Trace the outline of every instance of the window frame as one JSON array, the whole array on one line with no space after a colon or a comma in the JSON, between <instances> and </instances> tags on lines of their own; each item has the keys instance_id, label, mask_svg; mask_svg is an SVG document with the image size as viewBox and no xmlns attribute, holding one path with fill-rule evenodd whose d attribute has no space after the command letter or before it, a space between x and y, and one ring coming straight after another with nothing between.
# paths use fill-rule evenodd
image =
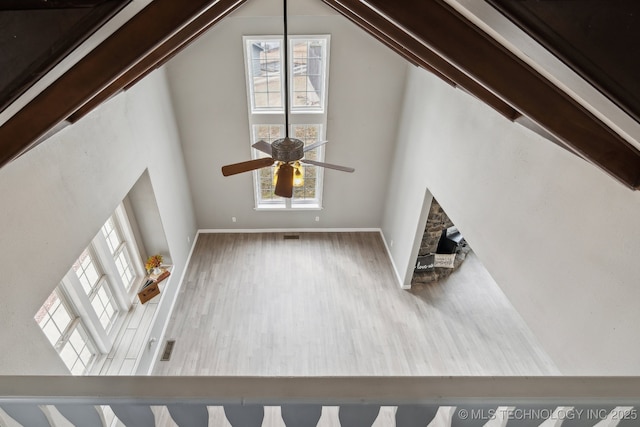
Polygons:
<instances>
[{"instance_id":1,"label":"window frame","mask_svg":"<svg viewBox=\"0 0 640 427\"><path fill-rule=\"evenodd\" d=\"M92 336L88 332L84 321L82 317L78 312L63 284L61 282L53 291L35 315L34 319L43 332L49 342L51 342L42 325L35 319L41 310L46 310L50 319L47 321L53 321L60 334L56 342L51 344L71 373L75 375L88 375L100 355L98 347ZM73 351L76 353L76 358L70 365L62 354L67 345L72 345L71 338L76 330L84 342L84 346L88 349L91 355L88 364L81 361L84 367L82 374L74 373L73 369L81 358L74 347ZM55 293L62 307L63 307L70 319L62 331L53 316L49 314L48 309L45 307L46 301Z\"/></svg>"},{"instance_id":2,"label":"window frame","mask_svg":"<svg viewBox=\"0 0 640 427\"><path fill-rule=\"evenodd\" d=\"M289 121L291 135L295 126L319 126L318 141L326 139L330 56L330 35L326 34L318 35L289 35L288 42L289 65L291 69L288 74L290 92L289 99L290 110ZM323 92L321 98L321 108L315 109L292 107L294 94L293 83L295 76L292 70L294 66L293 55L295 47L295 41L304 41L321 40L323 48ZM254 108L254 99L251 60L251 44L265 40L279 40L282 48L282 35L253 35L243 37L243 47L245 63L250 143L252 145L259 140L256 130L258 126L279 126L284 129L285 121L285 115L284 108L267 110ZM316 166L316 197L312 199L283 198L282 200L262 200L259 171L253 171L254 203L254 209L259 211L294 210L321 210L322 206L324 182L324 168ZM324 162L325 152L325 146L316 148L316 159ZM249 147L252 159L262 158L265 154ZM280 70L283 66L283 58L280 54ZM284 86L281 84L281 95L284 96Z\"/></svg>"},{"instance_id":3,"label":"window frame","mask_svg":"<svg viewBox=\"0 0 640 427\"><path fill-rule=\"evenodd\" d=\"M89 374L94 364L111 351L116 337L124 321L124 315L130 309L140 283L146 275L133 233L123 203L121 203L74 262L52 293L56 293L71 320L56 343L52 345L62 358L62 352L76 330L92 354L91 364L86 365L82 375ZM128 252L134 277L129 284L125 283L117 267L115 254L121 253L124 244ZM97 278L87 290L77 273L76 268L82 269L82 275L87 276L80 260L85 253L90 259ZM110 219L123 240L112 254L103 229ZM33 317L49 341L51 341L37 319L41 310L48 310L47 306L51 293ZM108 316L108 322L103 324L102 314L112 309L113 313ZM100 294L103 289L107 299L106 306ZM77 361L71 366L67 366L71 371ZM78 354L75 345L73 350ZM57 331L61 329L55 324ZM96 298L100 300L93 304Z\"/></svg>"},{"instance_id":4,"label":"window frame","mask_svg":"<svg viewBox=\"0 0 640 427\"><path fill-rule=\"evenodd\" d=\"M142 261L139 256L135 258L131 254L139 254L133 233L130 227L123 204L121 203L107 220L101 229L108 251L111 255L116 266L120 280L126 290L130 294L138 289L134 285L139 282L139 278L146 274L142 265ZM112 253L108 235L105 234L105 227L110 220L113 225L112 231L119 237L119 244ZM127 268L133 277L126 283L118 266L119 255L123 255L127 263Z\"/></svg>"}]
</instances>

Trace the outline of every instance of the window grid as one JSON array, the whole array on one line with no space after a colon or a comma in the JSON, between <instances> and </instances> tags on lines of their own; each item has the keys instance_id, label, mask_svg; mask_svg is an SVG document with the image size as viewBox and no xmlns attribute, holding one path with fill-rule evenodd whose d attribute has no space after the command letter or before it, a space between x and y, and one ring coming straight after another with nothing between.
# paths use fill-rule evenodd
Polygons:
<instances>
[{"instance_id":1,"label":"window grid","mask_svg":"<svg viewBox=\"0 0 640 427\"><path fill-rule=\"evenodd\" d=\"M107 221L102 228L102 232L105 238L111 254L115 255L116 251L120 245L123 240L120 235L116 227L115 222L112 215Z\"/></svg>"},{"instance_id":2,"label":"window grid","mask_svg":"<svg viewBox=\"0 0 640 427\"><path fill-rule=\"evenodd\" d=\"M259 190L257 196L258 200L258 204L284 205L284 199L274 194L275 187L274 180L276 165L259 169L255 173L256 186ZM261 140L271 143L276 140L284 136L284 126L278 125L253 125L254 142ZM268 157L266 154L254 149L254 158Z\"/></svg>"},{"instance_id":3,"label":"window grid","mask_svg":"<svg viewBox=\"0 0 640 427\"><path fill-rule=\"evenodd\" d=\"M133 264L125 241L120 232L114 216L111 216L101 229L106 241L110 252L113 257L116 266L121 279L124 284L126 289L129 290L134 282L135 276Z\"/></svg>"},{"instance_id":4,"label":"window grid","mask_svg":"<svg viewBox=\"0 0 640 427\"><path fill-rule=\"evenodd\" d=\"M77 375L86 374L95 360L97 353L83 327L79 318L71 309L65 298L57 287L50 295L38 311L34 317L48 339L72 374Z\"/></svg>"},{"instance_id":5,"label":"window grid","mask_svg":"<svg viewBox=\"0 0 640 427\"><path fill-rule=\"evenodd\" d=\"M109 333L117 317L118 312L117 311L111 293L106 285L106 280L103 279L96 291L90 299L91 304L97 315L103 328Z\"/></svg>"},{"instance_id":6,"label":"window grid","mask_svg":"<svg viewBox=\"0 0 640 427\"><path fill-rule=\"evenodd\" d=\"M323 110L324 74L325 67L324 62L325 40L321 39L312 39L308 40L298 39L294 39L291 44L293 60L292 86L291 101L293 110Z\"/></svg>"},{"instance_id":7,"label":"window grid","mask_svg":"<svg viewBox=\"0 0 640 427\"><path fill-rule=\"evenodd\" d=\"M255 111L282 110L283 106L283 101L281 79L282 60L281 49L281 40L274 39L270 40L253 40L248 43L249 56L251 65L249 74L251 79L252 109Z\"/></svg>"},{"instance_id":8,"label":"window grid","mask_svg":"<svg viewBox=\"0 0 640 427\"><path fill-rule=\"evenodd\" d=\"M94 291L100 278L100 274L98 272L94 258L89 249L87 247L73 265L73 268L81 284L87 295L91 295Z\"/></svg>"},{"instance_id":9,"label":"window grid","mask_svg":"<svg viewBox=\"0 0 640 427\"><path fill-rule=\"evenodd\" d=\"M125 241L120 246L114 258L115 263L119 274L127 290L129 290L133 284L135 280L135 276L132 265L130 256Z\"/></svg>"},{"instance_id":10,"label":"window grid","mask_svg":"<svg viewBox=\"0 0 640 427\"><path fill-rule=\"evenodd\" d=\"M304 176L304 184L300 187L294 187L292 206L299 202L318 202L318 174L321 168L307 164L302 164ZM321 125L295 125L293 128L293 133L295 137L303 141L305 146L309 145L318 141L321 133ZM318 148L305 153L305 159L318 160Z\"/></svg>"},{"instance_id":11,"label":"window grid","mask_svg":"<svg viewBox=\"0 0 640 427\"><path fill-rule=\"evenodd\" d=\"M306 146L323 138L327 120L326 109L326 99L329 41L330 35L318 36L290 36L288 56L289 60L290 111L291 135L302 140ZM265 93L277 88L284 100L284 85L280 85L280 71L284 65L281 52L282 40L281 36L248 36L243 38L245 43L245 60L247 80L247 91L250 102L249 121L253 137L252 143L262 140L269 142L284 136L283 125L285 118L282 104L270 105L269 98L264 98ZM282 198L275 195L274 174L278 165L254 171L254 193L257 208L277 209L304 208L321 208L323 169L312 165L301 164L305 179L304 186L294 187L293 198ZM324 147L320 147L305 154L305 159L324 161ZM270 79L277 70L278 85L268 85ZM252 158L266 157L264 153L252 149Z\"/></svg>"},{"instance_id":12,"label":"window grid","mask_svg":"<svg viewBox=\"0 0 640 427\"><path fill-rule=\"evenodd\" d=\"M34 317L36 321L40 326L50 342L54 347L58 346L65 332L69 327L73 320L72 316L69 310L63 303L56 288L50 295L38 311Z\"/></svg>"},{"instance_id":13,"label":"window grid","mask_svg":"<svg viewBox=\"0 0 640 427\"><path fill-rule=\"evenodd\" d=\"M127 293L126 286L136 283L136 273L141 270L141 261L131 257L132 253L137 253L131 232L126 213L122 203L103 226L94 239L73 264L65 277L53 291L34 316L34 319L73 375L88 374L97 357L100 349L108 349L111 344L107 336L115 327L121 308L125 306ZM117 304L121 300L122 306Z\"/></svg>"},{"instance_id":14,"label":"window grid","mask_svg":"<svg viewBox=\"0 0 640 427\"><path fill-rule=\"evenodd\" d=\"M67 341L63 345L59 353L63 361L73 375L83 375L88 373L96 357L96 352L90 346L88 336L79 321L75 323Z\"/></svg>"},{"instance_id":15,"label":"window grid","mask_svg":"<svg viewBox=\"0 0 640 427\"><path fill-rule=\"evenodd\" d=\"M95 256L90 248L85 249L72 268L75 272L89 300L91 305L99 319L101 325L108 334L110 332L119 314L116 302L109 287L110 283L106 275L99 271ZM109 242L106 246L110 246Z\"/></svg>"}]
</instances>

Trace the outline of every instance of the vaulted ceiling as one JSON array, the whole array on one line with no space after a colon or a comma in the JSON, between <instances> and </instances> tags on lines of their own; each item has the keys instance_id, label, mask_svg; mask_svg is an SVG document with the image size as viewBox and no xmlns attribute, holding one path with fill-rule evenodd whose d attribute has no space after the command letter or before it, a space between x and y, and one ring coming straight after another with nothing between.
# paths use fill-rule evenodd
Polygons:
<instances>
[{"instance_id":1,"label":"vaulted ceiling","mask_svg":"<svg viewBox=\"0 0 640 427\"><path fill-rule=\"evenodd\" d=\"M464 5L493 5L534 38L595 87L630 117L638 119L638 86L636 79L640 55L634 41L638 40L640 6L634 1L618 0L611 2L533 1L509 2L494 0L470 2L466 0L400 0L392 2L381 0L321 0L409 61L432 72L448 83L472 94L512 121L528 120L546 131L568 149L597 166L630 188L640 188L640 154L634 136L623 131L544 72L534 66L509 43L483 26ZM5 116L0 127L0 167L35 145L49 131L65 122L75 122L111 96L129 87L171 58L190 42L243 4L245 0L196 0L185 2L154 0L113 32L60 76L24 103L23 107ZM2 51L12 55L0 55L0 69L13 69L14 75L6 78L0 91L2 106L13 101L30 85L24 71L16 72L16 65L22 63L34 81L48 70L98 26L128 2L114 0L23 1L0 4L0 20L14 25L13 34L3 34ZM73 22L77 25L27 27L23 17L44 13L57 13L51 23ZM46 61L41 58L47 31L59 38L49 37L49 43L57 46ZM60 9L42 11L53 6Z\"/></svg>"}]
</instances>

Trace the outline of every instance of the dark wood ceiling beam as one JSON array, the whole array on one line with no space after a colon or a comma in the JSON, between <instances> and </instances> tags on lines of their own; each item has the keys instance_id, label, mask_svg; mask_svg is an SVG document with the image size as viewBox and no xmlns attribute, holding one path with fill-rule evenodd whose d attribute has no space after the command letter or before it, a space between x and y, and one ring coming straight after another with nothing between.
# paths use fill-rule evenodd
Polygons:
<instances>
[{"instance_id":1,"label":"dark wood ceiling beam","mask_svg":"<svg viewBox=\"0 0 640 427\"><path fill-rule=\"evenodd\" d=\"M448 61L564 142L589 161L597 165L626 185L635 189L640 186L640 152L578 103L505 48L480 30L441 0L365 0L368 4L383 16L405 29L407 43L414 37L437 52ZM343 0L346 5L361 3L357 0Z\"/></svg>"},{"instance_id":2,"label":"dark wood ceiling beam","mask_svg":"<svg viewBox=\"0 0 640 427\"><path fill-rule=\"evenodd\" d=\"M448 84L456 87L456 83L444 75L427 63L421 58L416 55L375 27L341 4L337 1L331 0L322 0L328 5L337 11L371 35L379 41L400 55L413 65L424 68L440 78Z\"/></svg>"},{"instance_id":3,"label":"dark wood ceiling beam","mask_svg":"<svg viewBox=\"0 0 640 427\"><path fill-rule=\"evenodd\" d=\"M187 25L216 4L216 0L191 0L187 2L181 2L174 0L154 0L58 79L44 90L0 127L0 167L4 165L34 145L42 135L64 120L139 62L143 58L167 40L174 33ZM238 5L247 0L237 0Z\"/></svg>"},{"instance_id":4,"label":"dark wood ceiling beam","mask_svg":"<svg viewBox=\"0 0 640 427\"><path fill-rule=\"evenodd\" d=\"M451 84L451 82L480 99L510 120L516 120L521 114L514 108L445 60L430 48L411 37L402 29L360 1L354 0L322 0L347 18L381 41L411 62L432 72Z\"/></svg>"},{"instance_id":5,"label":"dark wood ceiling beam","mask_svg":"<svg viewBox=\"0 0 640 427\"><path fill-rule=\"evenodd\" d=\"M84 8L97 6L111 0L0 0L0 10L28 10L49 9Z\"/></svg>"},{"instance_id":6,"label":"dark wood ceiling beam","mask_svg":"<svg viewBox=\"0 0 640 427\"><path fill-rule=\"evenodd\" d=\"M126 90L135 84L154 70L163 65L190 43L244 3L244 1L232 0L219 0L214 6L209 9L144 57L125 73L103 89L68 118L68 122L75 123L103 102L121 91Z\"/></svg>"}]
</instances>

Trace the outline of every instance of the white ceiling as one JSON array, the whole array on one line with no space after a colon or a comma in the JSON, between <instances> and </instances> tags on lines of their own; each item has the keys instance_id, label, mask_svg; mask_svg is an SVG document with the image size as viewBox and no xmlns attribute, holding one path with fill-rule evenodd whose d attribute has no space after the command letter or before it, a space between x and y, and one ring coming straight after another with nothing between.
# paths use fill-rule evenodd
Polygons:
<instances>
[{"instance_id":1,"label":"white ceiling","mask_svg":"<svg viewBox=\"0 0 640 427\"><path fill-rule=\"evenodd\" d=\"M251 173L223 178L220 171L222 165L251 159L242 39L243 35L282 34L282 3L277 0L253 0L226 18L168 63L167 72L191 187L198 227L206 229L229 228L257 228L328 227L333 228L380 227L401 106L403 97L407 62L318 0L296 0L289 3L289 34L332 34L329 80L326 162L355 166L355 174L326 170L322 211L302 212L259 212L254 210L253 186ZM233 223L230 217L237 217L237 222Z\"/></svg>"}]
</instances>

